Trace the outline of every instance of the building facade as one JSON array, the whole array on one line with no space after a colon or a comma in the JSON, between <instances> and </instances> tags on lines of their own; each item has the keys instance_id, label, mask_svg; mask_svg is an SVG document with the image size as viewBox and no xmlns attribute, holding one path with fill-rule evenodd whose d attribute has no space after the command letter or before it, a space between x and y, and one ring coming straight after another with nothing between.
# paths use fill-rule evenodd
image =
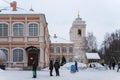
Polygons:
<instances>
[{"instance_id":1,"label":"building facade","mask_svg":"<svg viewBox=\"0 0 120 80\"><path fill-rule=\"evenodd\" d=\"M66 62L72 62L74 57L74 52L73 54L74 50L73 52L74 44L74 43L70 41L59 37L55 34L54 34L53 38L51 35L50 40L51 40L50 49L50 55L49 53L51 60L52 58L54 62L56 59L60 61L61 63L62 59L63 55L66 59Z\"/></svg>"},{"instance_id":2,"label":"building facade","mask_svg":"<svg viewBox=\"0 0 120 80\"><path fill-rule=\"evenodd\" d=\"M2 50L6 55L6 60L4 64L8 67L18 67L25 68L31 66L32 66L33 61L37 61L38 67L45 67L49 65L49 59L53 59L54 61L57 59L61 61L62 57L65 56L67 62L71 62L75 60L76 59L79 61L84 62L85 60L86 42L86 26L85 21L81 21L83 20L78 16L73 23L71 28L70 31L70 41L66 40L55 35L53 37L49 35L48 26L47 28L48 23L47 22L44 14L34 12L34 11L31 7L30 11L28 11L21 9L17 8L17 4L14 0L14 2L10 3L10 8L4 9L0 9L0 50Z\"/></svg>"},{"instance_id":3,"label":"building facade","mask_svg":"<svg viewBox=\"0 0 120 80\"><path fill-rule=\"evenodd\" d=\"M17 8L17 4L15 1L10 4L11 7L6 9L7 10L2 10L0 13L0 49L5 53L7 57L6 62L5 61L6 66L11 67L25 67L32 66L32 61L35 60L38 62L38 66L41 67L47 66L48 64L49 54L48 56L49 51L49 47L50 43L49 33L48 31L46 19L44 14L36 13L31 10L32 11L28 11L22 10ZM28 52L24 49L31 46L32 46L40 50L38 51L40 52L26 53Z\"/></svg>"}]
</instances>

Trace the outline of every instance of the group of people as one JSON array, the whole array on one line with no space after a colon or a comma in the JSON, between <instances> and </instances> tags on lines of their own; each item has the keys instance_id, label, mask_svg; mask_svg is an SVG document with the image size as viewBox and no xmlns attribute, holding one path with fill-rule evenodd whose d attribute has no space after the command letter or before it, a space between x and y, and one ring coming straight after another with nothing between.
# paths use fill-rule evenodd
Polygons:
<instances>
[{"instance_id":1,"label":"group of people","mask_svg":"<svg viewBox=\"0 0 120 80\"><path fill-rule=\"evenodd\" d=\"M52 72L53 74L53 68L55 68L56 76L60 76L59 72L60 64L58 60L55 61L55 63L53 63L53 60L50 60L49 68L50 72L50 76L53 76Z\"/></svg>"},{"instance_id":2,"label":"group of people","mask_svg":"<svg viewBox=\"0 0 120 80\"><path fill-rule=\"evenodd\" d=\"M113 71L115 69L115 65L116 65L114 61L112 62L109 63L109 67L110 71L112 67ZM120 60L117 64L118 68L117 66L117 72L119 72L120 66Z\"/></svg>"},{"instance_id":3,"label":"group of people","mask_svg":"<svg viewBox=\"0 0 120 80\"><path fill-rule=\"evenodd\" d=\"M111 71L111 67L114 71L115 67L115 61L113 61L109 63L109 68Z\"/></svg>"},{"instance_id":4,"label":"group of people","mask_svg":"<svg viewBox=\"0 0 120 80\"><path fill-rule=\"evenodd\" d=\"M53 68L55 68L56 76L60 76L59 72L60 64L58 60L57 59L53 65L53 61L51 59L50 61L49 68L50 72L50 76L53 76L52 71L53 73ZM33 73L33 78L36 78L37 76L37 62L35 61L33 61L33 65L32 69Z\"/></svg>"},{"instance_id":5,"label":"group of people","mask_svg":"<svg viewBox=\"0 0 120 80\"><path fill-rule=\"evenodd\" d=\"M49 68L50 72L50 76L53 76L53 70L55 67L56 76L60 76L59 72L60 66L60 64L58 60L56 60L53 64L53 60L50 60ZM36 73L37 65L35 61L33 63L33 70L32 68L33 72L33 78L36 78L37 76L37 71ZM109 68L111 71L111 67L114 71L115 67L115 62L113 62L109 64ZM78 70L78 68L77 61L75 61L75 68L77 72ZM117 73L119 71L120 67L120 60L118 63Z\"/></svg>"}]
</instances>

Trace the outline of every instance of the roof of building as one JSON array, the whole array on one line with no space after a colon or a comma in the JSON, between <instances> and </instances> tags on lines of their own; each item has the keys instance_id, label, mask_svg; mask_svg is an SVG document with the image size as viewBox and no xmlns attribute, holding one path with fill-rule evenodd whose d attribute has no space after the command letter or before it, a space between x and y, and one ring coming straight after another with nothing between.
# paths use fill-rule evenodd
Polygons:
<instances>
[{"instance_id":1,"label":"roof of building","mask_svg":"<svg viewBox=\"0 0 120 80\"><path fill-rule=\"evenodd\" d=\"M41 14L39 12L35 12L30 10L30 11L20 8L16 8L18 9L15 11L12 10L12 8L8 7L4 8L0 8L0 14Z\"/></svg>"},{"instance_id":2,"label":"roof of building","mask_svg":"<svg viewBox=\"0 0 120 80\"><path fill-rule=\"evenodd\" d=\"M7 7L0 7L0 14L41 14L38 12L34 12L33 8L31 6L30 10L26 10L17 6L17 2L15 1L12 2L8 4L10 5Z\"/></svg>"},{"instance_id":3,"label":"roof of building","mask_svg":"<svg viewBox=\"0 0 120 80\"><path fill-rule=\"evenodd\" d=\"M70 41L60 37L56 36L56 34L53 34L55 35L50 37L51 43L62 44L60 43L68 44L72 44L74 43Z\"/></svg>"},{"instance_id":4,"label":"roof of building","mask_svg":"<svg viewBox=\"0 0 120 80\"><path fill-rule=\"evenodd\" d=\"M83 19L79 17L74 20L76 21L81 21Z\"/></svg>"},{"instance_id":5,"label":"roof of building","mask_svg":"<svg viewBox=\"0 0 120 80\"><path fill-rule=\"evenodd\" d=\"M86 53L87 60L88 59L100 59L100 57L98 53Z\"/></svg>"}]
</instances>

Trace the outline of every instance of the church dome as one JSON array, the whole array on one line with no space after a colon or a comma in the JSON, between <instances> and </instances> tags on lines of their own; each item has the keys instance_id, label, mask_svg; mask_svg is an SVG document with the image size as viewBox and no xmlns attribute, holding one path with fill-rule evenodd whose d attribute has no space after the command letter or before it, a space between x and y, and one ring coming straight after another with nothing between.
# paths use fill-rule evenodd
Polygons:
<instances>
[{"instance_id":1,"label":"church dome","mask_svg":"<svg viewBox=\"0 0 120 80\"><path fill-rule=\"evenodd\" d=\"M4 52L1 50L0 51L0 61L5 61L6 60L6 56Z\"/></svg>"},{"instance_id":2,"label":"church dome","mask_svg":"<svg viewBox=\"0 0 120 80\"><path fill-rule=\"evenodd\" d=\"M81 21L83 19L81 18L80 17L80 13L78 11L77 19L76 17L75 21Z\"/></svg>"},{"instance_id":3,"label":"church dome","mask_svg":"<svg viewBox=\"0 0 120 80\"><path fill-rule=\"evenodd\" d=\"M79 17L74 20L76 21L81 21L83 19Z\"/></svg>"}]
</instances>

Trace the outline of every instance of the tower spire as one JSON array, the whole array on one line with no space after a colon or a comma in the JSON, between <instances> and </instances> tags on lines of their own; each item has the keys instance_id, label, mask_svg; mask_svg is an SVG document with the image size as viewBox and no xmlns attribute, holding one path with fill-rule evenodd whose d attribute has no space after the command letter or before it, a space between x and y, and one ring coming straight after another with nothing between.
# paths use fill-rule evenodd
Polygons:
<instances>
[{"instance_id":1,"label":"tower spire","mask_svg":"<svg viewBox=\"0 0 120 80\"><path fill-rule=\"evenodd\" d=\"M78 10L78 19L80 16L80 12Z\"/></svg>"},{"instance_id":2,"label":"tower spire","mask_svg":"<svg viewBox=\"0 0 120 80\"><path fill-rule=\"evenodd\" d=\"M30 10L30 11L34 11L32 7L32 4Z\"/></svg>"}]
</instances>

